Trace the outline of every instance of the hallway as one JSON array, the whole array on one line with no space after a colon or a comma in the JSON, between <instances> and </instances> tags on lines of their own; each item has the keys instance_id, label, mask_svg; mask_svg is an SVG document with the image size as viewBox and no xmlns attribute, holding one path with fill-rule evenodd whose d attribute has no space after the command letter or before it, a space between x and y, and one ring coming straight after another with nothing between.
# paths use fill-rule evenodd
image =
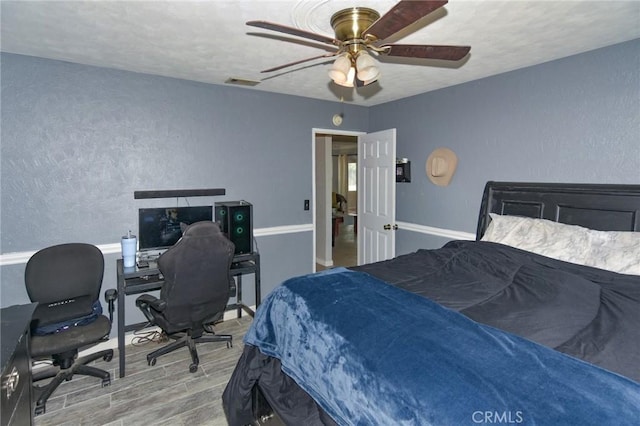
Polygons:
<instances>
[{"instance_id":1,"label":"hallway","mask_svg":"<svg viewBox=\"0 0 640 426\"><path fill-rule=\"evenodd\" d=\"M333 268L341 266L345 267L356 266L357 264L357 238L354 229L354 220L352 216L345 216L345 220L340 224L338 234L335 239L335 243L332 249ZM316 263L316 270L319 271L324 270L329 268Z\"/></svg>"}]
</instances>

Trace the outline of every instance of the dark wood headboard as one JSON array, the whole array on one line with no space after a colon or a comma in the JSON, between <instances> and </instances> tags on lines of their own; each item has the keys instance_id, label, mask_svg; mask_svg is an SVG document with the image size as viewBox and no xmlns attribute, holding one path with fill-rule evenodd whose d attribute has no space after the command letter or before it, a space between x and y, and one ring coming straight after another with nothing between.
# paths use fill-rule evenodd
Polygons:
<instances>
[{"instance_id":1,"label":"dark wood headboard","mask_svg":"<svg viewBox=\"0 0 640 426\"><path fill-rule=\"evenodd\" d=\"M552 221L581 226L602 231L640 231L640 185L587 184L536 183L499 182L489 181L485 187L480 210L476 237L477 241L481 238L490 222L489 213L547 219Z\"/></svg>"}]
</instances>

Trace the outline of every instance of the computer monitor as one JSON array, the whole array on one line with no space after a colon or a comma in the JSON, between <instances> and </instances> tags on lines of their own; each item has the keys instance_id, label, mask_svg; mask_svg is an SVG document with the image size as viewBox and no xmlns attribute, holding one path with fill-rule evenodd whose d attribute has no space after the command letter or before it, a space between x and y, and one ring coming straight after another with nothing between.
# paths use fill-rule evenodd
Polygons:
<instances>
[{"instance_id":1,"label":"computer monitor","mask_svg":"<svg viewBox=\"0 0 640 426\"><path fill-rule=\"evenodd\" d=\"M138 235L140 251L164 250L172 246L181 238L182 234L181 224L187 225L201 221L212 221L213 217L212 206L194 206L192 207L177 207L145 208L139 209L139 231Z\"/></svg>"}]
</instances>

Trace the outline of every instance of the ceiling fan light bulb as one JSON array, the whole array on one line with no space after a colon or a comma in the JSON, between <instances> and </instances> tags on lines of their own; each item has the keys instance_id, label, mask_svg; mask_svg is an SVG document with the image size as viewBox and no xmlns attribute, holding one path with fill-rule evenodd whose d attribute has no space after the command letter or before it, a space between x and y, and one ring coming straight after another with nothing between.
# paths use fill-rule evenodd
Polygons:
<instances>
[{"instance_id":1,"label":"ceiling fan light bulb","mask_svg":"<svg viewBox=\"0 0 640 426\"><path fill-rule=\"evenodd\" d=\"M364 82L369 81L373 81L377 79L380 73L376 63L369 53L363 51L358 54L358 56L356 60L357 74L358 79Z\"/></svg>"},{"instance_id":2,"label":"ceiling fan light bulb","mask_svg":"<svg viewBox=\"0 0 640 426\"><path fill-rule=\"evenodd\" d=\"M355 68L351 67L346 74L338 73L335 74L337 78L333 78L332 70L329 71L329 74L334 82L339 85L345 87L354 87L354 79L356 72Z\"/></svg>"},{"instance_id":3,"label":"ceiling fan light bulb","mask_svg":"<svg viewBox=\"0 0 640 426\"><path fill-rule=\"evenodd\" d=\"M337 84L344 84L347 80L347 75L338 70L330 69L328 73L330 78Z\"/></svg>"},{"instance_id":4,"label":"ceiling fan light bulb","mask_svg":"<svg viewBox=\"0 0 640 426\"><path fill-rule=\"evenodd\" d=\"M354 85L354 81L356 74L356 68L352 66L349 70L347 76L346 83L347 83L346 87L353 87Z\"/></svg>"},{"instance_id":5,"label":"ceiling fan light bulb","mask_svg":"<svg viewBox=\"0 0 640 426\"><path fill-rule=\"evenodd\" d=\"M371 82L377 80L380 74L380 73L379 69L375 66L371 66L371 67L360 69L359 70L357 74L358 79L364 82Z\"/></svg>"},{"instance_id":6,"label":"ceiling fan light bulb","mask_svg":"<svg viewBox=\"0 0 640 426\"><path fill-rule=\"evenodd\" d=\"M357 54L356 65L357 69L359 70L362 68L367 68L373 66L375 66L375 62L374 60L369 53L364 50L362 50Z\"/></svg>"},{"instance_id":7,"label":"ceiling fan light bulb","mask_svg":"<svg viewBox=\"0 0 640 426\"><path fill-rule=\"evenodd\" d=\"M343 85L348 81L348 75L350 71L351 67L351 60L346 53L338 56L332 65L328 73L330 77L336 84Z\"/></svg>"}]
</instances>

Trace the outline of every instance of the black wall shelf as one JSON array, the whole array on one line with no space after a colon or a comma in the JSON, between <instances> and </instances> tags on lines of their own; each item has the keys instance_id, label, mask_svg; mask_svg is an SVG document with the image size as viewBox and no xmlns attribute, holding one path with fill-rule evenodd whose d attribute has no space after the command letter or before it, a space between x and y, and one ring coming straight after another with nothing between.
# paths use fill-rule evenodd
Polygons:
<instances>
[{"instance_id":1,"label":"black wall shelf","mask_svg":"<svg viewBox=\"0 0 640 426\"><path fill-rule=\"evenodd\" d=\"M134 199L166 198L183 197L210 196L218 196L227 194L225 188L212 188L210 189L201 189L179 190L156 190L134 191Z\"/></svg>"}]
</instances>

